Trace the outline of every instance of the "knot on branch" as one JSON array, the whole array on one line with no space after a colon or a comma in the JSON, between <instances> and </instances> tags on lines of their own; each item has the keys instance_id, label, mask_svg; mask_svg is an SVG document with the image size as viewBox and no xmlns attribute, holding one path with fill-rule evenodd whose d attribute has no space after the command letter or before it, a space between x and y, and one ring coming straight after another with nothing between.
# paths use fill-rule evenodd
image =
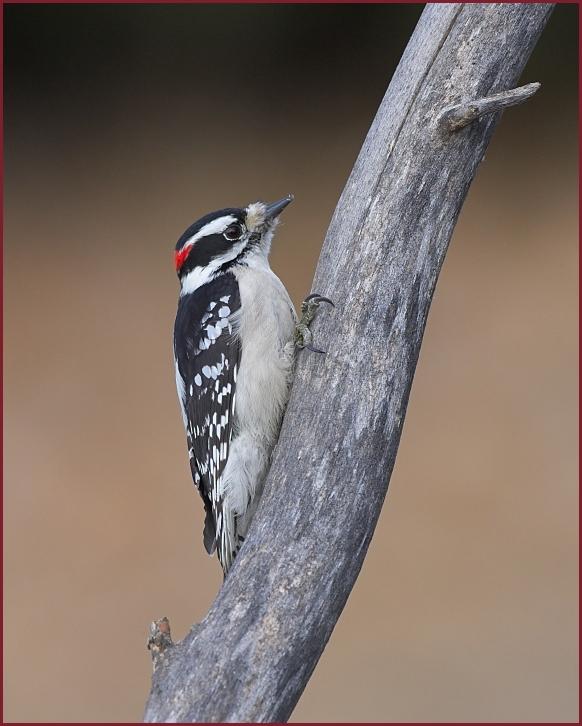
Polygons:
<instances>
[{"instance_id":1,"label":"knot on branch","mask_svg":"<svg viewBox=\"0 0 582 726\"><path fill-rule=\"evenodd\" d=\"M150 634L147 643L147 647L150 652L152 659L154 672L161 661L165 652L174 645L171 635L169 620L166 616L160 619L153 621L150 626Z\"/></svg>"},{"instance_id":2,"label":"knot on branch","mask_svg":"<svg viewBox=\"0 0 582 726\"><path fill-rule=\"evenodd\" d=\"M517 88L489 96L453 105L444 109L438 120L449 132L455 132L466 126L481 116L501 111L508 107L521 104L535 94L541 85L538 81Z\"/></svg>"}]
</instances>

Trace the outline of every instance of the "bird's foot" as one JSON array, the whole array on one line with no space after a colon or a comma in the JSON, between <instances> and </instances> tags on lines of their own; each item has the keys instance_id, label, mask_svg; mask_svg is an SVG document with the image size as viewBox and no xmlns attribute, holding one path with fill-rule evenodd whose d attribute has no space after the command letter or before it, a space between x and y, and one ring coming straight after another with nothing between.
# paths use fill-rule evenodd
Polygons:
<instances>
[{"instance_id":1,"label":"bird's foot","mask_svg":"<svg viewBox=\"0 0 582 726\"><path fill-rule=\"evenodd\" d=\"M301 306L301 311L302 315L295 329L294 338L295 345L300 349L304 348L313 352L318 353L325 354L325 351L317 348L312 345L313 335L309 327L315 316L320 304L324 301L334 307L334 303L328 298L320 295L316 293L312 293L306 297Z\"/></svg>"}]
</instances>

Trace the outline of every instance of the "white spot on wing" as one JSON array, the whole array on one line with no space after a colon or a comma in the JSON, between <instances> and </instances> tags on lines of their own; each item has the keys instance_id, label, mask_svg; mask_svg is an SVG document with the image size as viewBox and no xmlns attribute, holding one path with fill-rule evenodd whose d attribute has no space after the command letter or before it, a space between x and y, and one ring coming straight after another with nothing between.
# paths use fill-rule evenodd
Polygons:
<instances>
[{"instance_id":1,"label":"white spot on wing","mask_svg":"<svg viewBox=\"0 0 582 726\"><path fill-rule=\"evenodd\" d=\"M221 326L214 326L211 324L205 328L209 340L214 340L220 336L221 332Z\"/></svg>"}]
</instances>

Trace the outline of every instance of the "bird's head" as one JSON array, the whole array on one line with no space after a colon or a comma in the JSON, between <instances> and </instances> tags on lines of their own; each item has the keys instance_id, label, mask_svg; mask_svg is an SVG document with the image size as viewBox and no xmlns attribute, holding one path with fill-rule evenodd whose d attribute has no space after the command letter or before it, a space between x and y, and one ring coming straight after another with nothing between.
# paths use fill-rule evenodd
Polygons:
<instances>
[{"instance_id":1,"label":"bird's head","mask_svg":"<svg viewBox=\"0 0 582 726\"><path fill-rule=\"evenodd\" d=\"M288 196L274 203L254 202L243 208L226 208L206 215L190 226L178 240L175 251L175 267L183 289L187 287L195 289L231 266L249 259L253 256L266 258L269 254L271 242L280 212L293 200L293 195Z\"/></svg>"}]
</instances>

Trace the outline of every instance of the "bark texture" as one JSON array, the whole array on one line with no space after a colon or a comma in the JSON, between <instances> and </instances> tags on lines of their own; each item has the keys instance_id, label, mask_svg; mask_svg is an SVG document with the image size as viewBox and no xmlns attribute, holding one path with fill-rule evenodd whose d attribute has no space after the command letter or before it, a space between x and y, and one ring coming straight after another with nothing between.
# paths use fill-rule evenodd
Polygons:
<instances>
[{"instance_id":1,"label":"bark texture","mask_svg":"<svg viewBox=\"0 0 582 726\"><path fill-rule=\"evenodd\" d=\"M287 720L305 687L357 578L382 506L395 459L416 364L433 292L457 217L500 114L477 115L458 131L443 123L443 113L513 89L553 7L548 4L438 4L426 6L382 102L331 220L312 289L335 300L336 310L322 309L313 327L316 345L328 351L327 356L300 352L295 382L263 498L246 542L206 618L181 641L159 653L145 716L147 721L243 721L266 722Z\"/></svg>"}]
</instances>

